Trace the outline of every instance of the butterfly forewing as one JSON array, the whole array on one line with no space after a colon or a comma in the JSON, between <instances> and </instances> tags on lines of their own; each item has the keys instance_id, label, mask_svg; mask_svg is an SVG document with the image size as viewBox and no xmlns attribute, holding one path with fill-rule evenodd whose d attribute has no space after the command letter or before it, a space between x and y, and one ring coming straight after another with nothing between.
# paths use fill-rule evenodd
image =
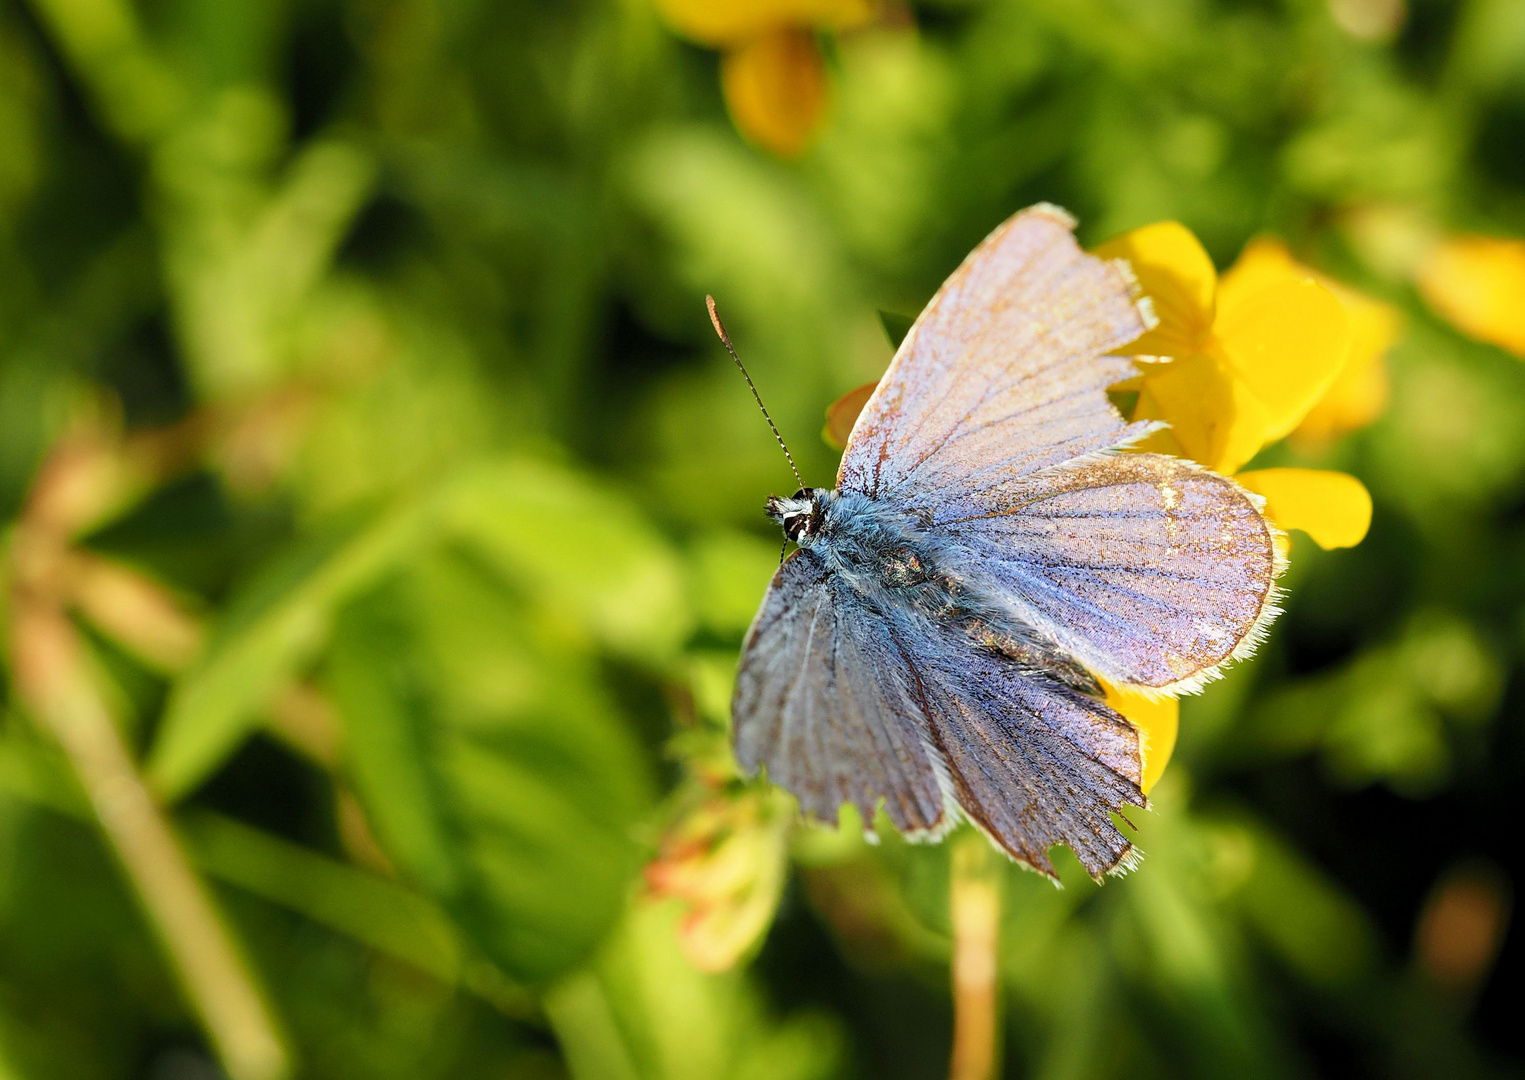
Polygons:
<instances>
[{"instance_id":1,"label":"butterfly forewing","mask_svg":"<svg viewBox=\"0 0 1525 1080\"><path fill-rule=\"evenodd\" d=\"M948 279L917 320L854 426L839 472L838 487L918 505L925 494L989 475L1027 474L1142 435L1145 425L1126 426L1106 397L1106 388L1134 374L1131 361L1106 354L1145 333L1150 319L1135 301L1136 286L1123 266L1084 254L1072 238L1073 221L1054 207L1036 207L1014 216L980 245Z\"/></svg>"},{"instance_id":2,"label":"butterfly forewing","mask_svg":"<svg viewBox=\"0 0 1525 1080\"><path fill-rule=\"evenodd\" d=\"M1146 425L1125 423L1107 396L1107 388L1134 373L1132 360L1107 354L1137 338L1149 325L1130 275L1119 265L1085 254L1072 237L1073 220L1048 206L1016 214L973 252L946 282L920 316L854 427L840 469L839 484L906 508L961 544L968 559L960 569L1008 598L1017 613L1109 680L1155 687L1189 687L1253 642L1275 611L1273 581L1278 568L1272 531L1248 495L1229 480L1156 456L1107 454L1144 433Z\"/></svg>"}]
</instances>

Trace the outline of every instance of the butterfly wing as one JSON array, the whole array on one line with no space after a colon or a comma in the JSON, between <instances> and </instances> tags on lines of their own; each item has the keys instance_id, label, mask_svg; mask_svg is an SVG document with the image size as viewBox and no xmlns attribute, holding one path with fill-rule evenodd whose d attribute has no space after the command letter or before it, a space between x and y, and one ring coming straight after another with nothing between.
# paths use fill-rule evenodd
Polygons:
<instances>
[{"instance_id":1,"label":"butterfly wing","mask_svg":"<svg viewBox=\"0 0 1525 1080\"><path fill-rule=\"evenodd\" d=\"M1106 355L1141 335L1151 318L1135 301L1136 286L1123 267L1085 254L1072 239L1072 219L1044 205L1015 215L972 252L922 312L854 427L839 471L839 485L910 509L955 543L958 569L1010 601L1016 614L1110 681L1168 689L1187 689L1254 641L1275 612L1273 580L1279 569L1272 530L1246 492L1221 477L1157 455L1105 455L1148 431L1147 425L1125 423L1107 397L1106 388L1134 373L1130 359Z\"/></svg>"},{"instance_id":2,"label":"butterfly wing","mask_svg":"<svg viewBox=\"0 0 1525 1080\"><path fill-rule=\"evenodd\" d=\"M964 812L1014 858L1053 878L1055 872L1046 852L1056 844L1068 845L1093 879L1131 864L1134 849L1110 818L1126 805L1148 805L1140 788L1141 760L1136 729L1107 705L997 652L975 647L957 629L914 617L897 632L913 667L932 735L947 760L957 800Z\"/></svg>"},{"instance_id":3,"label":"butterfly wing","mask_svg":"<svg viewBox=\"0 0 1525 1080\"><path fill-rule=\"evenodd\" d=\"M880 798L896 828L905 833L936 835L952 824L945 766L929 738L923 708L915 696L903 658L882 616L869 608L809 551L798 550L779 568L746 639L733 698L734 743L738 762L749 773L765 765L770 780L795 793L804 812L833 823L843 803L856 806L866 822L871 821Z\"/></svg>"},{"instance_id":4,"label":"butterfly wing","mask_svg":"<svg viewBox=\"0 0 1525 1080\"><path fill-rule=\"evenodd\" d=\"M845 802L870 821L880 799L896 828L913 835L936 835L953 824L956 804L1015 858L1048 875L1055 873L1046 853L1054 844L1067 844L1094 877L1126 864L1132 849L1109 816L1128 804L1143 805L1137 732L1109 707L1001 653L976 647L964 633L884 596L867 601L841 582L812 552L796 551L777 573L745 645L733 705L737 759L748 773L766 765L769 779L794 792L805 812L832 823Z\"/></svg>"},{"instance_id":5,"label":"butterfly wing","mask_svg":"<svg viewBox=\"0 0 1525 1080\"><path fill-rule=\"evenodd\" d=\"M1013 474L1023 475L1137 438L1150 429L1144 424L1126 425L1108 400L1105 388L1135 374L1130 359L1106 355L1145 333L1153 319L1135 299L1137 288L1125 267L1084 254L1072 237L1073 220L1055 207L1039 206L1018 213L983 241L948 279L919 316L853 428L839 471L838 488L900 501L912 509L932 505L937 491Z\"/></svg>"},{"instance_id":6,"label":"butterfly wing","mask_svg":"<svg viewBox=\"0 0 1525 1080\"><path fill-rule=\"evenodd\" d=\"M1273 530L1246 492L1230 480L1182 460L1152 454L1103 454L942 502L932 532L952 542L962 571L987 592L1006 597L1019 621L1042 629L1069 653L1108 681L1172 690L1188 689L1237 653L1257 642L1276 611L1273 581L1280 568Z\"/></svg>"}]
</instances>

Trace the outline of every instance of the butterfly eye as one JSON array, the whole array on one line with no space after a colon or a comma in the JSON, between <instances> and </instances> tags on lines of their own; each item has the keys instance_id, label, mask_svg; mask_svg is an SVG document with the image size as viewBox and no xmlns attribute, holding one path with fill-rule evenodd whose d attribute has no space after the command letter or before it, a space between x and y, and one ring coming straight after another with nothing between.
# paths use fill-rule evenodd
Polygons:
<instances>
[{"instance_id":1,"label":"butterfly eye","mask_svg":"<svg viewBox=\"0 0 1525 1080\"><path fill-rule=\"evenodd\" d=\"M787 515L783 522L783 527L786 537L793 542L798 542L802 536L807 536L812 532L813 522L813 515L807 512Z\"/></svg>"}]
</instances>

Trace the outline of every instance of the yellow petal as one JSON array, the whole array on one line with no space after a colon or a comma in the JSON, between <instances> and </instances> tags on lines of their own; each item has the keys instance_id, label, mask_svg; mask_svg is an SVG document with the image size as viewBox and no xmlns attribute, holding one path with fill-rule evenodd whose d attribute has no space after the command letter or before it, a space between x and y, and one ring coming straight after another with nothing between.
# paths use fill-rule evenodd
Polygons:
<instances>
[{"instance_id":1,"label":"yellow petal","mask_svg":"<svg viewBox=\"0 0 1525 1080\"><path fill-rule=\"evenodd\" d=\"M1500 346L1525 359L1525 241L1481 236L1461 236L1444 241L1435 248L1421 266L1416 283L1429 306L1471 337Z\"/></svg>"},{"instance_id":2,"label":"yellow petal","mask_svg":"<svg viewBox=\"0 0 1525 1080\"><path fill-rule=\"evenodd\" d=\"M1219 319L1231 322L1234 312L1260 291L1283 282L1310 279L1325 287L1343 304L1350 321L1350 342L1345 359L1329 388L1296 429L1299 440L1315 444L1364 426L1376 418L1386 401L1387 383L1382 357L1397 337L1402 322L1397 310L1314 271L1296 261L1285 244L1275 237L1260 237L1248 243L1233 267L1223 275L1218 292Z\"/></svg>"},{"instance_id":3,"label":"yellow petal","mask_svg":"<svg viewBox=\"0 0 1525 1080\"><path fill-rule=\"evenodd\" d=\"M1141 788L1147 794L1162 774L1171 756L1177 738L1179 719L1179 702L1173 698L1149 697L1131 689L1103 683L1106 695L1106 703L1126 718L1138 730L1141 756L1142 774Z\"/></svg>"},{"instance_id":4,"label":"yellow petal","mask_svg":"<svg viewBox=\"0 0 1525 1080\"><path fill-rule=\"evenodd\" d=\"M1295 468L1277 468L1240 473L1235 479L1246 488L1266 498L1266 513L1282 530L1299 529L1325 549L1353 546L1361 541L1368 531L1372 514L1372 501L1365 486L1355 477L1340 472Z\"/></svg>"},{"instance_id":5,"label":"yellow petal","mask_svg":"<svg viewBox=\"0 0 1525 1080\"><path fill-rule=\"evenodd\" d=\"M1263 438L1268 442L1286 436L1297 426L1337 378L1350 349L1350 320L1342 304L1326 288L1310 280L1291 280L1261 288L1218 320L1213 332L1228 370L1265 406L1267 425Z\"/></svg>"},{"instance_id":6,"label":"yellow petal","mask_svg":"<svg viewBox=\"0 0 1525 1080\"><path fill-rule=\"evenodd\" d=\"M694 41L711 46L733 46L781 27L790 26L838 30L861 24L871 19L876 12L873 0L654 0L658 13L673 29Z\"/></svg>"},{"instance_id":7,"label":"yellow petal","mask_svg":"<svg viewBox=\"0 0 1525 1080\"><path fill-rule=\"evenodd\" d=\"M1317 444L1365 426L1375 420L1385 406L1388 394L1388 382L1384 355L1396 339L1402 325L1401 316L1391 307L1346 289L1332 288L1333 293L1344 303L1350 319L1351 341L1346 361L1334 382L1293 433L1299 442Z\"/></svg>"},{"instance_id":8,"label":"yellow petal","mask_svg":"<svg viewBox=\"0 0 1525 1080\"><path fill-rule=\"evenodd\" d=\"M806 148L824 115L827 102L827 85L823 60L813 33L797 29L782 29L763 34L725 53L721 63L721 81L726 102L736 126L747 139L783 158L796 156Z\"/></svg>"},{"instance_id":9,"label":"yellow petal","mask_svg":"<svg viewBox=\"0 0 1525 1080\"><path fill-rule=\"evenodd\" d=\"M827 444L838 450L844 449L857 418L877 386L877 380L855 388L840 397L829 406L826 412L826 423L821 436Z\"/></svg>"},{"instance_id":10,"label":"yellow petal","mask_svg":"<svg viewBox=\"0 0 1525 1080\"><path fill-rule=\"evenodd\" d=\"M1194 350L1213 327L1217 274L1209 257L1193 234L1177 222L1167 221L1140 228L1108 241L1094 250L1099 257L1125 259L1131 266L1144 293L1150 298L1160 324L1129 348L1137 354L1181 357Z\"/></svg>"},{"instance_id":11,"label":"yellow petal","mask_svg":"<svg viewBox=\"0 0 1525 1080\"><path fill-rule=\"evenodd\" d=\"M1285 243L1276 237L1260 236L1247 243L1233 266L1222 275L1217 296L1219 318L1241 305L1249 297L1268 287L1288 281L1302 280L1314 275L1295 261Z\"/></svg>"},{"instance_id":12,"label":"yellow petal","mask_svg":"<svg viewBox=\"0 0 1525 1080\"><path fill-rule=\"evenodd\" d=\"M1171 425L1169 435L1180 450L1170 450L1162 432L1150 437L1140 448L1164 452L1177 452L1219 472L1233 473L1260 450L1269 421L1265 407L1252 392L1214 357L1200 351L1163 365L1150 365L1144 376L1133 418L1163 420Z\"/></svg>"}]
</instances>

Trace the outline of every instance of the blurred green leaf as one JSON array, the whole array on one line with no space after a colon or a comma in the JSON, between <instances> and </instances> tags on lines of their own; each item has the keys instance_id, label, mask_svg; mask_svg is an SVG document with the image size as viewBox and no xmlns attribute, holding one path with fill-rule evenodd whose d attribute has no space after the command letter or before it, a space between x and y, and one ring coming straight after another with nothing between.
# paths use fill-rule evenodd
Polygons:
<instances>
[{"instance_id":1,"label":"blurred green leaf","mask_svg":"<svg viewBox=\"0 0 1525 1080\"><path fill-rule=\"evenodd\" d=\"M512 976L537 983L553 978L589 954L617 914L640 855L631 833L649 798L644 761L600 686L596 666L562 638L558 626L536 618L469 557L443 550L416 562L406 575L348 605L339 617L324 679L344 720L348 766L379 839L406 873L446 905L476 942Z\"/></svg>"},{"instance_id":2,"label":"blurred green leaf","mask_svg":"<svg viewBox=\"0 0 1525 1080\"><path fill-rule=\"evenodd\" d=\"M1244 910L1253 929L1275 950L1293 971L1312 982L1328 986L1348 984L1368 974L1377 954L1375 931L1358 906L1294 848L1263 825L1243 816L1209 823L1209 836L1218 862L1221 886Z\"/></svg>"},{"instance_id":3,"label":"blurred green leaf","mask_svg":"<svg viewBox=\"0 0 1525 1080\"><path fill-rule=\"evenodd\" d=\"M878 314L881 325L892 347L898 349L914 322L916 317L880 310Z\"/></svg>"},{"instance_id":4,"label":"blurred green leaf","mask_svg":"<svg viewBox=\"0 0 1525 1080\"><path fill-rule=\"evenodd\" d=\"M696 538L689 551L690 581L689 591L701 625L718 636L731 637L743 634L750 625L767 587L779 565L779 545L737 531L714 531Z\"/></svg>"},{"instance_id":5,"label":"blurred green leaf","mask_svg":"<svg viewBox=\"0 0 1525 1080\"><path fill-rule=\"evenodd\" d=\"M325 642L332 611L349 596L384 574L416 544L423 521L419 505L411 504L347 529L306 539L283 556L254 581L217 630L202 659L176 683L148 761L148 777L162 796L173 801L198 786L254 728L271 695L312 660Z\"/></svg>"},{"instance_id":6,"label":"blurred green leaf","mask_svg":"<svg viewBox=\"0 0 1525 1080\"><path fill-rule=\"evenodd\" d=\"M679 560L633 504L598 485L565 469L529 459L515 459L473 468L450 485L443 499L443 528L466 543L525 594L561 611L586 627L596 640L612 650L658 665L671 661L692 626Z\"/></svg>"},{"instance_id":7,"label":"blurred green leaf","mask_svg":"<svg viewBox=\"0 0 1525 1080\"><path fill-rule=\"evenodd\" d=\"M564 1047L573 1080L822 1080L839 1074L840 1034L828 1019L804 1012L777 1022L766 1015L759 992L740 974L709 975L696 971L680 953L676 941L677 912L674 905L636 904L590 968L565 980L546 997L547 1012Z\"/></svg>"},{"instance_id":8,"label":"blurred green leaf","mask_svg":"<svg viewBox=\"0 0 1525 1080\"><path fill-rule=\"evenodd\" d=\"M197 866L214 877L341 932L369 946L412 965L446 983L456 983L461 973L460 945L450 922L432 903L390 881L220 815L200 813L181 819L180 829Z\"/></svg>"}]
</instances>

